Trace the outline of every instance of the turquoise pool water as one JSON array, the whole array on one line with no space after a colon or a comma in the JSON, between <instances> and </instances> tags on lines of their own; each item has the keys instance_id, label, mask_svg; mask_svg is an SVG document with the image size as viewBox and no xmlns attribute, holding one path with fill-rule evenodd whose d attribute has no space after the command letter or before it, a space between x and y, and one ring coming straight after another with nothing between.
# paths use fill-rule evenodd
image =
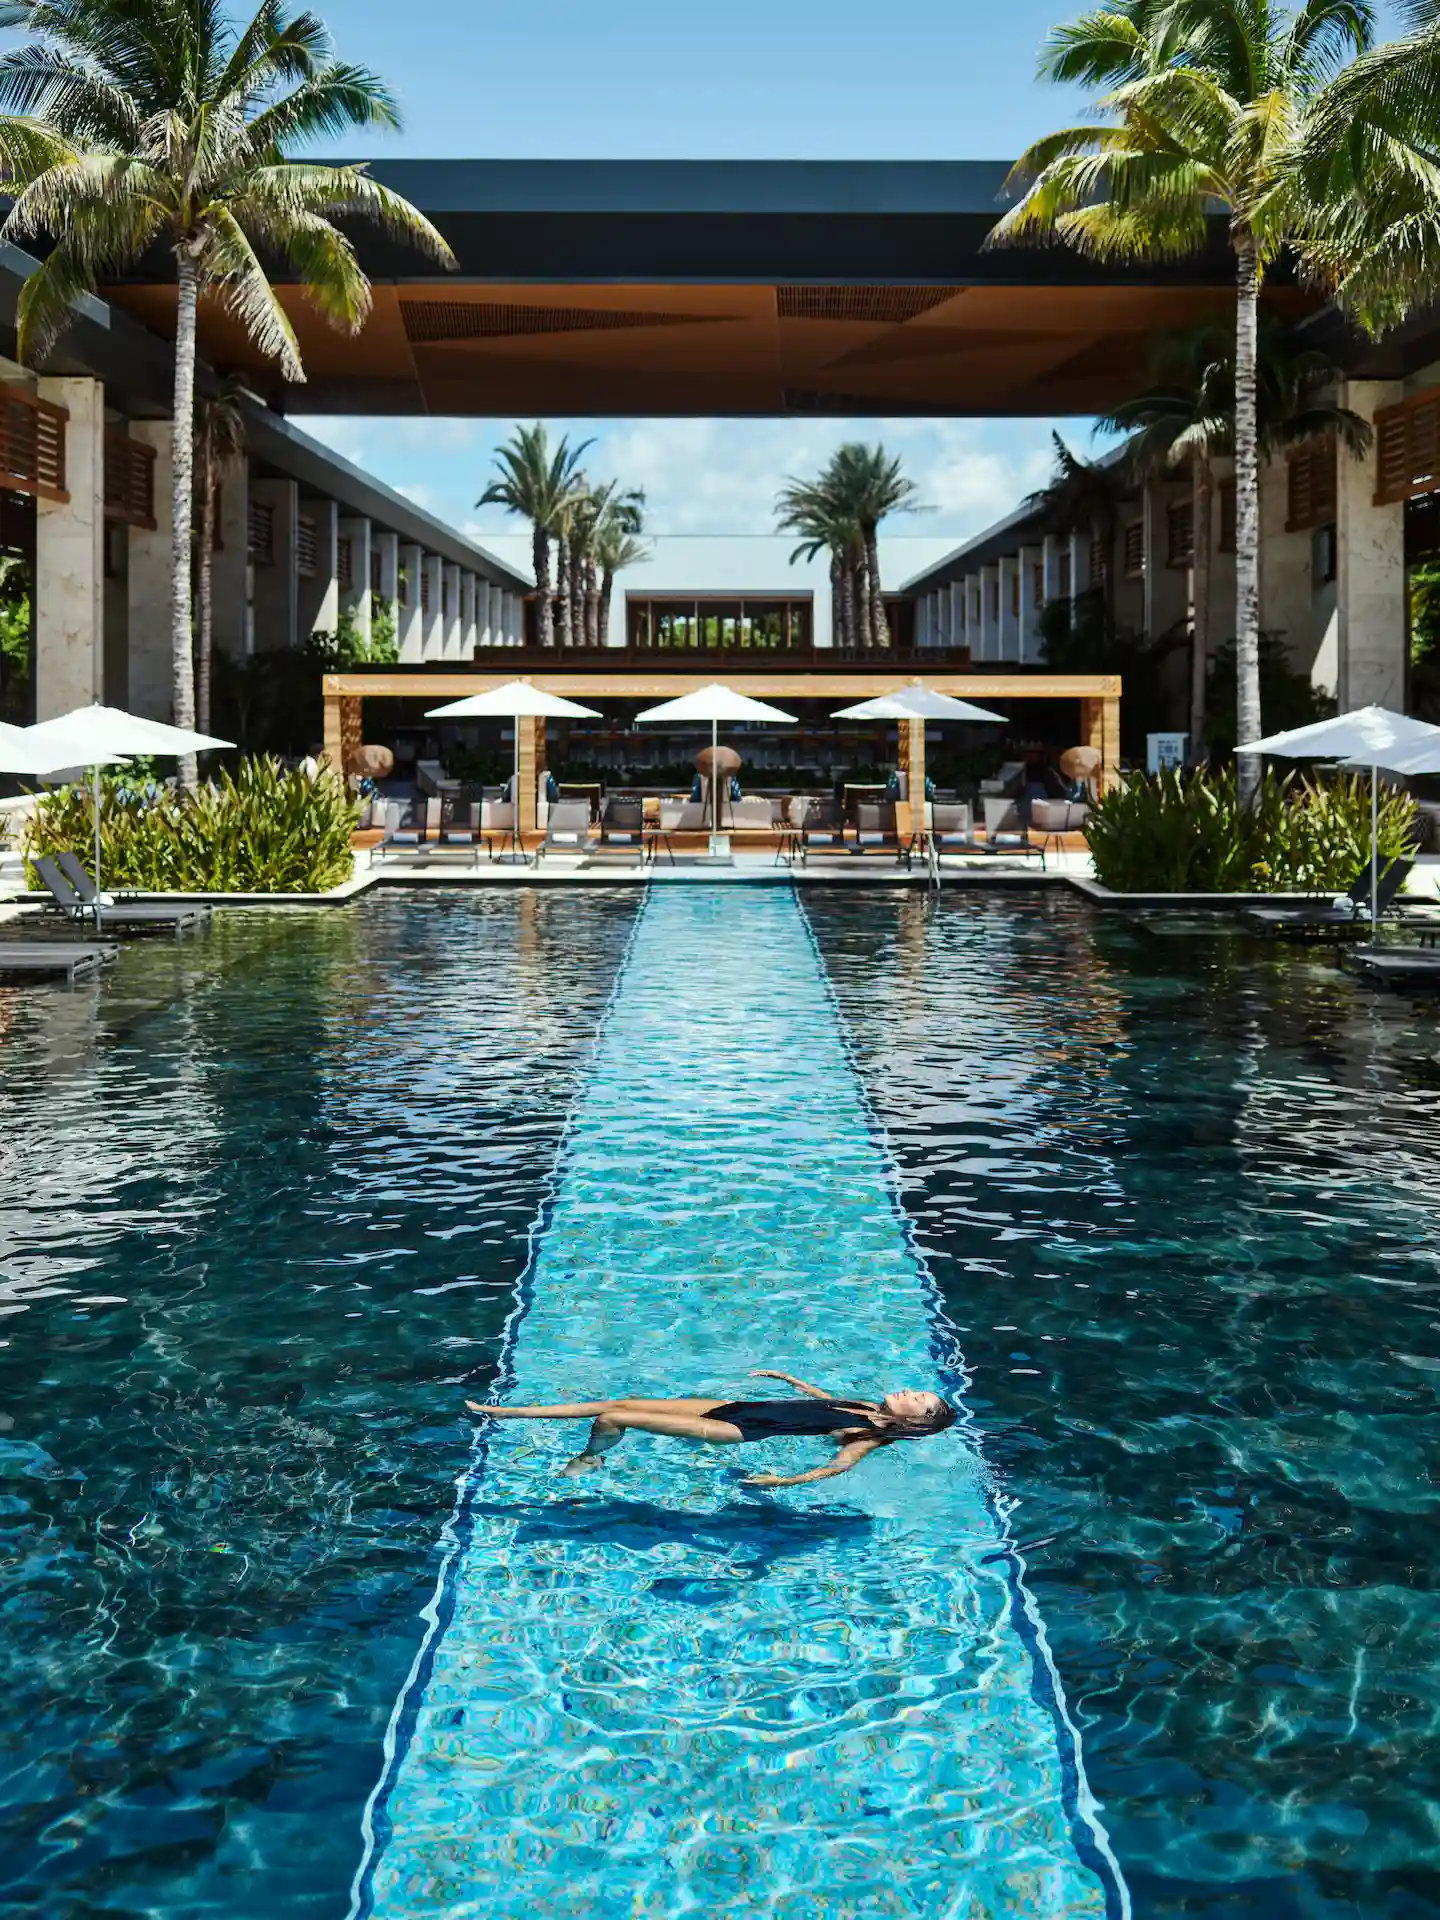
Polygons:
<instances>
[{"instance_id":1,"label":"turquoise pool water","mask_svg":"<svg viewBox=\"0 0 1440 1920\"><path fill-rule=\"evenodd\" d=\"M1429 1012L1353 988L1322 955L1277 953L1223 931L1115 921L1053 898L887 898L671 889L638 912L630 893L387 894L350 913L222 920L207 943L134 949L101 988L0 996L0 1914L66 1919L517 1912L679 1914L1134 1914L1212 1920L1406 1920L1440 1911L1440 1556L1435 1543L1440 1311L1433 1189L1440 1039ZM735 1393L765 1363L857 1388L926 1376L964 1396L969 1426L808 1490L765 1495L738 1484L749 1465L816 1459L802 1444L711 1455L636 1437L587 1482L552 1474L577 1429L506 1428L477 1452L462 1398L700 1387Z\"/></svg>"}]
</instances>

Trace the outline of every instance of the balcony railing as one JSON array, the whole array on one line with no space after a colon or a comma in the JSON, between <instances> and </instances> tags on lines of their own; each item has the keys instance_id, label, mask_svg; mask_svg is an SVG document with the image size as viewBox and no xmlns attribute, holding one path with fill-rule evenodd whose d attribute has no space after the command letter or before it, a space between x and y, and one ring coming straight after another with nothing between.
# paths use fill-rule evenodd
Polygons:
<instances>
[{"instance_id":1,"label":"balcony railing","mask_svg":"<svg viewBox=\"0 0 1440 1920\"><path fill-rule=\"evenodd\" d=\"M0 487L65 504L69 499L66 481L66 429L68 411L17 386L0 387Z\"/></svg>"},{"instance_id":2,"label":"balcony railing","mask_svg":"<svg viewBox=\"0 0 1440 1920\"><path fill-rule=\"evenodd\" d=\"M154 508L154 481L155 449L131 437L120 428L110 427L105 431L104 452L104 511L106 519L153 531L157 526Z\"/></svg>"}]
</instances>

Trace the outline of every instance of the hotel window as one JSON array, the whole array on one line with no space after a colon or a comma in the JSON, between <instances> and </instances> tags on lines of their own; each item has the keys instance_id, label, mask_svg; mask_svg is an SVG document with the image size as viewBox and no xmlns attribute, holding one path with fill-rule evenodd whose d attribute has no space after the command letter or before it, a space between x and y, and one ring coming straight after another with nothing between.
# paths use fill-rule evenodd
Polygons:
<instances>
[{"instance_id":1,"label":"hotel window","mask_svg":"<svg viewBox=\"0 0 1440 1920\"><path fill-rule=\"evenodd\" d=\"M422 612L428 612L430 604L430 570L426 568L422 560L420 571L420 604Z\"/></svg>"},{"instance_id":2,"label":"hotel window","mask_svg":"<svg viewBox=\"0 0 1440 1920\"><path fill-rule=\"evenodd\" d=\"M1128 522L1123 531L1123 552L1124 572L1127 578L1142 577L1145 570L1145 539L1143 518Z\"/></svg>"},{"instance_id":3,"label":"hotel window","mask_svg":"<svg viewBox=\"0 0 1440 1920\"><path fill-rule=\"evenodd\" d=\"M1337 506L1337 443L1333 436L1292 453L1287 460L1287 531L1308 530L1335 520Z\"/></svg>"},{"instance_id":4,"label":"hotel window","mask_svg":"<svg viewBox=\"0 0 1440 1920\"><path fill-rule=\"evenodd\" d=\"M316 523L311 517L301 515L297 520L296 549L297 572L301 577L312 578L316 576L318 568L318 537Z\"/></svg>"},{"instance_id":5,"label":"hotel window","mask_svg":"<svg viewBox=\"0 0 1440 1920\"><path fill-rule=\"evenodd\" d=\"M1060 596L1063 600L1072 598L1072 569L1071 554L1068 544L1060 552L1058 569Z\"/></svg>"},{"instance_id":6,"label":"hotel window","mask_svg":"<svg viewBox=\"0 0 1440 1920\"><path fill-rule=\"evenodd\" d=\"M273 504L252 499L248 504L248 535L249 557L256 566L269 567L275 565L275 510Z\"/></svg>"},{"instance_id":7,"label":"hotel window","mask_svg":"<svg viewBox=\"0 0 1440 1920\"><path fill-rule=\"evenodd\" d=\"M348 592L352 589L354 584L353 543L349 536L341 536L337 543L337 580L341 589Z\"/></svg>"},{"instance_id":8,"label":"hotel window","mask_svg":"<svg viewBox=\"0 0 1440 1920\"><path fill-rule=\"evenodd\" d=\"M1194 523L1193 502L1189 500L1169 502L1166 512L1167 546L1167 565L1172 568L1188 567L1193 559L1194 549Z\"/></svg>"},{"instance_id":9,"label":"hotel window","mask_svg":"<svg viewBox=\"0 0 1440 1920\"><path fill-rule=\"evenodd\" d=\"M1093 539L1089 542L1089 586L1091 590L1102 587L1106 584L1109 574L1109 556L1099 542Z\"/></svg>"},{"instance_id":10,"label":"hotel window","mask_svg":"<svg viewBox=\"0 0 1440 1920\"><path fill-rule=\"evenodd\" d=\"M1043 561L1033 563L1032 570L1032 585L1035 604L1039 606L1045 604L1045 575Z\"/></svg>"},{"instance_id":11,"label":"hotel window","mask_svg":"<svg viewBox=\"0 0 1440 1920\"><path fill-rule=\"evenodd\" d=\"M790 650L812 646L812 606L807 599L699 599L677 596L654 598L626 596L627 641L630 646L643 649L741 652Z\"/></svg>"},{"instance_id":12,"label":"hotel window","mask_svg":"<svg viewBox=\"0 0 1440 1920\"><path fill-rule=\"evenodd\" d=\"M370 553L370 562L369 569L370 575L369 586L371 592L378 595L382 592L382 572L381 555L377 547L372 546Z\"/></svg>"},{"instance_id":13,"label":"hotel window","mask_svg":"<svg viewBox=\"0 0 1440 1920\"><path fill-rule=\"evenodd\" d=\"M1000 586L998 577L990 582L989 599L989 607L990 619L993 625L998 625L1000 613Z\"/></svg>"},{"instance_id":14,"label":"hotel window","mask_svg":"<svg viewBox=\"0 0 1440 1920\"><path fill-rule=\"evenodd\" d=\"M1312 576L1315 587L1321 587L1332 584L1337 576L1338 547L1336 526L1333 521L1316 528L1313 533L1312 564Z\"/></svg>"},{"instance_id":15,"label":"hotel window","mask_svg":"<svg viewBox=\"0 0 1440 1920\"><path fill-rule=\"evenodd\" d=\"M1020 611L1021 586L1019 565L1017 564L1010 576L1010 610L1012 617L1018 618Z\"/></svg>"}]
</instances>

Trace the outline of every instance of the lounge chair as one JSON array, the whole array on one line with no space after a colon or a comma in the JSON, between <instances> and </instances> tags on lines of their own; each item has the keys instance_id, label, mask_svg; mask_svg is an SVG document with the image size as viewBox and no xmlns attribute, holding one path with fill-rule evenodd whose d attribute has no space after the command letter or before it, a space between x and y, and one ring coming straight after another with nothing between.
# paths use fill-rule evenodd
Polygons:
<instances>
[{"instance_id":1,"label":"lounge chair","mask_svg":"<svg viewBox=\"0 0 1440 1920\"><path fill-rule=\"evenodd\" d=\"M69 851L61 851L55 856L56 862L64 876L68 879L86 907L91 909L101 896L94 881L76 854ZM110 897L109 904L125 907L133 905L150 905L167 914L175 910L157 902L146 902L132 890L118 892ZM207 903L195 903L194 910L200 918L208 919L213 911Z\"/></svg>"},{"instance_id":2,"label":"lounge chair","mask_svg":"<svg viewBox=\"0 0 1440 1920\"><path fill-rule=\"evenodd\" d=\"M893 854L897 862L909 862L911 848L902 841L898 823L896 805L892 802L859 802L856 807L855 833L847 848L849 855Z\"/></svg>"},{"instance_id":3,"label":"lounge chair","mask_svg":"<svg viewBox=\"0 0 1440 1920\"><path fill-rule=\"evenodd\" d=\"M438 834L441 815L441 801L433 800L393 801L387 804L384 829L381 840L370 849L370 865L392 853L408 855L412 859L423 854L431 841L432 834Z\"/></svg>"},{"instance_id":4,"label":"lounge chair","mask_svg":"<svg viewBox=\"0 0 1440 1920\"><path fill-rule=\"evenodd\" d=\"M843 816L839 803L832 797L810 797L803 801L800 819L801 859L803 865L812 851L823 853L845 851L847 846Z\"/></svg>"},{"instance_id":5,"label":"lounge chair","mask_svg":"<svg viewBox=\"0 0 1440 1920\"><path fill-rule=\"evenodd\" d=\"M582 855L590 849L590 805L588 799L551 802L545 836L537 852L537 859L552 851Z\"/></svg>"},{"instance_id":6,"label":"lounge chair","mask_svg":"<svg viewBox=\"0 0 1440 1920\"><path fill-rule=\"evenodd\" d=\"M711 824L708 803L700 801L662 799L660 811L660 831L667 836L672 833L709 833Z\"/></svg>"},{"instance_id":7,"label":"lounge chair","mask_svg":"<svg viewBox=\"0 0 1440 1920\"><path fill-rule=\"evenodd\" d=\"M973 829L973 815L969 804L935 802L929 808L929 834L937 855L972 853L984 853L984 845L976 840Z\"/></svg>"},{"instance_id":8,"label":"lounge chair","mask_svg":"<svg viewBox=\"0 0 1440 1920\"><path fill-rule=\"evenodd\" d=\"M771 833L774 829L774 805L768 797L754 795L730 801L728 805L730 830L744 833Z\"/></svg>"},{"instance_id":9,"label":"lounge chair","mask_svg":"<svg viewBox=\"0 0 1440 1920\"><path fill-rule=\"evenodd\" d=\"M644 804L642 799L611 797L606 800L602 811L600 827L600 844L602 848L643 848L644 828Z\"/></svg>"},{"instance_id":10,"label":"lounge chair","mask_svg":"<svg viewBox=\"0 0 1440 1920\"><path fill-rule=\"evenodd\" d=\"M118 931L166 930L175 933L200 925L209 918L209 907L182 907L145 903L103 904L97 899L88 904L49 856L36 856L31 863L55 905L68 919L92 925L97 931L107 929Z\"/></svg>"},{"instance_id":11,"label":"lounge chair","mask_svg":"<svg viewBox=\"0 0 1440 1920\"><path fill-rule=\"evenodd\" d=\"M1319 936L1329 933L1363 932L1370 924L1372 897L1371 862L1367 863L1346 893L1295 907L1255 907L1242 912L1243 923L1258 930L1277 935L1298 937ZM1398 897L1414 862L1396 858L1383 867L1375 891L1375 905L1382 916L1396 907Z\"/></svg>"},{"instance_id":12,"label":"lounge chair","mask_svg":"<svg viewBox=\"0 0 1440 1920\"><path fill-rule=\"evenodd\" d=\"M481 840L480 829L480 806L474 802L443 800L440 825L433 841L426 848L426 861L468 858L472 864L478 864Z\"/></svg>"},{"instance_id":13,"label":"lounge chair","mask_svg":"<svg viewBox=\"0 0 1440 1920\"><path fill-rule=\"evenodd\" d=\"M1043 843L1031 842L1029 830L1014 801L1003 797L982 794L981 798L985 821L985 842L982 850L993 858L1038 857L1043 870L1046 863Z\"/></svg>"},{"instance_id":14,"label":"lounge chair","mask_svg":"<svg viewBox=\"0 0 1440 1920\"><path fill-rule=\"evenodd\" d=\"M53 977L60 974L68 981L93 973L113 963L117 950L113 944L81 943L40 938L0 942L0 976L36 975Z\"/></svg>"}]
</instances>

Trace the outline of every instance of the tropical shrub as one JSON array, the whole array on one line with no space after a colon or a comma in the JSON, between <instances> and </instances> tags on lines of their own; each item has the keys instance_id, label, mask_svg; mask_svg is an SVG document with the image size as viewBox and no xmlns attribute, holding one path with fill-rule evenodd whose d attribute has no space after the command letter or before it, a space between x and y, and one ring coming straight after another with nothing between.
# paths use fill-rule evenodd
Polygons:
<instances>
[{"instance_id":1,"label":"tropical shrub","mask_svg":"<svg viewBox=\"0 0 1440 1920\"><path fill-rule=\"evenodd\" d=\"M1270 892L1345 889L1369 860L1371 825L1369 776L1358 774L1323 782L1266 773L1250 806L1241 805L1233 767L1216 774L1171 772L1132 776L1125 787L1114 786L1091 811L1085 828L1097 878L1106 886L1122 892ZM1401 856L1415 845L1416 809L1407 793L1382 789L1378 819L1380 850L1385 857Z\"/></svg>"},{"instance_id":2,"label":"tropical shrub","mask_svg":"<svg viewBox=\"0 0 1440 1920\"><path fill-rule=\"evenodd\" d=\"M103 882L108 887L181 892L246 892L282 894L323 891L351 877L351 837L359 812L340 782L325 772L312 779L267 757L248 758L188 796L168 787L138 784L128 769L103 777L101 792L101 849ZM25 850L32 855L71 850L84 854L93 843L93 801L88 787L60 789L43 797L30 827Z\"/></svg>"}]
</instances>

